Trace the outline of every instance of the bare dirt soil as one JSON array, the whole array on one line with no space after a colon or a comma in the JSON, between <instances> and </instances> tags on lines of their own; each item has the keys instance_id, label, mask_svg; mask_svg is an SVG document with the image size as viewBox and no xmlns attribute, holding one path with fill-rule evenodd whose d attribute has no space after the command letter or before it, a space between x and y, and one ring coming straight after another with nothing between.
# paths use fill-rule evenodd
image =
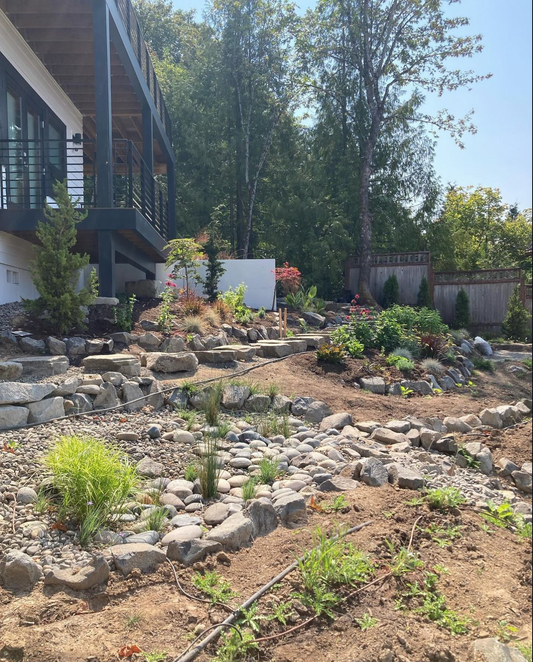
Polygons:
<instances>
[{"instance_id":1,"label":"bare dirt soil","mask_svg":"<svg viewBox=\"0 0 533 662\"><path fill-rule=\"evenodd\" d=\"M335 621L326 618L284 637L281 633L310 617L307 613L298 614L287 627L262 620L260 636L281 635L261 645L261 653L247 658L274 662L379 662L389 649L394 652L393 660L415 662L451 660L470 662L469 647L473 638L502 634L503 622L512 627L515 638L531 640L531 544L504 530L484 531L479 514L468 510L448 516L432 513L424 506L416 508L404 505L413 494L388 487L379 490L363 487L349 494L347 513L332 515L313 513L306 528L298 531L282 529L231 557L230 566L215 559L180 573L180 580L187 591L195 591L190 580L196 570L216 569L239 595L232 603L236 606L285 568L304 550L312 547L316 526L333 533L340 524L356 525L371 520L371 525L349 539L377 563L377 577L387 574L391 556L385 538L399 549L407 546L417 518L421 516L414 534L413 545L425 566L406 579L389 578L362 592L337 611ZM173 662L191 642L191 634L222 620L228 615L219 608L211 608L180 595L168 564L156 572L123 579L114 575L106 591L87 595L55 589L36 590L30 596L14 598L0 590L0 649L12 651L13 658L31 662L110 662L117 659L119 648L134 644L146 652L165 651ZM407 582L422 581L425 573L438 566L440 574L439 589L446 599L447 607L471 619L469 635L455 636L416 613L414 603L410 609L397 609L397 600L407 589ZM297 571L260 602L260 613L271 614L273 606L289 600L292 593L301 589ZM446 548L439 548L423 531L431 522L462 527L462 537ZM369 613L377 620L376 626L363 633L356 620ZM212 648L199 659L203 662L213 659L215 652Z\"/></svg>"}]
</instances>

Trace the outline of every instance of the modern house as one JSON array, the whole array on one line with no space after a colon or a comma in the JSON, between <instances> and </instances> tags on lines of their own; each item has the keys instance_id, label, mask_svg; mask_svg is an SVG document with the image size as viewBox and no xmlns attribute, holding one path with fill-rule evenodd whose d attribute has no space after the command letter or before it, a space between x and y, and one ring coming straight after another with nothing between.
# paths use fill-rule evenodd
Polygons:
<instances>
[{"instance_id":1,"label":"modern house","mask_svg":"<svg viewBox=\"0 0 533 662\"><path fill-rule=\"evenodd\" d=\"M77 251L90 254L91 264L98 265L101 296L113 296L124 281L155 277L156 264L164 262L164 248L168 239L175 236L175 163L168 110L130 0L0 0L0 304L35 295L28 268L38 221L44 219L44 203L53 204L53 184L67 179L70 192L89 213L79 226Z\"/></svg>"}]
</instances>

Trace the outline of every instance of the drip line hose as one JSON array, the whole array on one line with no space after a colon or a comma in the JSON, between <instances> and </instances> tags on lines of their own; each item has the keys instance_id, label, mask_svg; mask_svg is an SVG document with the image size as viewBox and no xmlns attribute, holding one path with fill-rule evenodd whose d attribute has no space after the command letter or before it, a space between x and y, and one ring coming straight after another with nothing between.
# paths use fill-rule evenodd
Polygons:
<instances>
[{"instance_id":1,"label":"drip line hose","mask_svg":"<svg viewBox=\"0 0 533 662\"><path fill-rule=\"evenodd\" d=\"M0 430L1 433L32 428L48 424L49 423L62 421L85 416L91 416L103 414L119 410L130 405L180 388L181 387L175 385L161 390L155 393L144 395L138 398L110 407L104 409L94 410L87 412L79 412L66 415L46 421L27 424ZM245 369L230 374L192 383L195 385L204 385L219 381L226 379L230 379L247 374L252 371L293 357L295 353L287 356L278 358L270 359L258 365L251 366ZM312 353L316 350L306 350L308 351L298 353L298 355Z\"/></svg>"},{"instance_id":2,"label":"drip line hose","mask_svg":"<svg viewBox=\"0 0 533 662\"><path fill-rule=\"evenodd\" d=\"M249 609L252 605L292 572L299 567L299 564L305 560L306 554L289 566L260 589L223 622L218 625L206 629L189 647L184 653L172 662L191 662L196 659L205 648L212 642L218 638L224 628L230 628L235 629L234 623L243 610ZM369 521L334 536L331 540L334 541L340 539L357 532L373 524L373 521ZM195 645L198 640L208 632L211 632L197 645Z\"/></svg>"}]
</instances>

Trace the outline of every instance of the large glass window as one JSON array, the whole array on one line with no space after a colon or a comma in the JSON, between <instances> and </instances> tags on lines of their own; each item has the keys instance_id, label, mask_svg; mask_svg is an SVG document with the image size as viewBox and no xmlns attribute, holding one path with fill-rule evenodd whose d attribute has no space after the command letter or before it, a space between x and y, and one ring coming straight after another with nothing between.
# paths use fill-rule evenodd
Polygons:
<instances>
[{"instance_id":1,"label":"large glass window","mask_svg":"<svg viewBox=\"0 0 533 662\"><path fill-rule=\"evenodd\" d=\"M7 199L7 204L22 205L24 196L24 153L22 147L22 98L14 91L8 88L7 93L7 119L8 141L6 150L7 154L7 175L6 179Z\"/></svg>"}]
</instances>

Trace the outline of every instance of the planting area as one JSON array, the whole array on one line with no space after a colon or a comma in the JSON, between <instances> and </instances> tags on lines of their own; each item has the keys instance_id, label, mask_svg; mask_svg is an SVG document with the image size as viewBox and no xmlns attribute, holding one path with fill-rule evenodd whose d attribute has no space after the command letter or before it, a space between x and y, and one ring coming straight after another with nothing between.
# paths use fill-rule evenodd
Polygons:
<instances>
[{"instance_id":1,"label":"planting area","mask_svg":"<svg viewBox=\"0 0 533 662\"><path fill-rule=\"evenodd\" d=\"M221 635L195 652L197 660L223 662L329 662L520 662L531 659L531 493L531 363L523 358L529 347L508 345L503 361L482 340L448 330L434 311L394 306L381 313L354 304L332 310L293 312L280 340L278 317L258 311L239 321L230 312L225 325L198 329L194 335L150 327L162 315L144 302L130 331L113 330L99 339L87 335L62 340L4 333L0 410L4 429L0 434L0 659L34 662L108 662L119 659L155 662L189 662L188 651L214 632ZM293 570L242 609L242 605L292 563ZM63 342L65 353L30 355L28 347L60 350ZM233 620L220 633L214 628L233 615ZM17 416L31 427L8 425ZM96 355L89 351L95 342L104 343ZM182 363L186 370L157 370Z\"/></svg>"}]
</instances>

